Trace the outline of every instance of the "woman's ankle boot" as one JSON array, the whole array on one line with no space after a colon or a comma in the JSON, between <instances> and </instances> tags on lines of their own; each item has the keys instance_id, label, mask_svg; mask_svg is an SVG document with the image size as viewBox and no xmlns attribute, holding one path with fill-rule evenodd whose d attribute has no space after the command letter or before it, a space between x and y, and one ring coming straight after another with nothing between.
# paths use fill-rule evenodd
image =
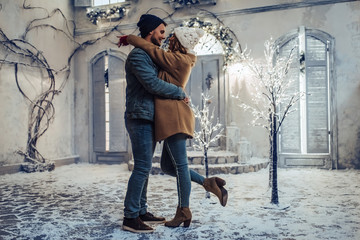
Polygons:
<instances>
[{"instance_id":1,"label":"woman's ankle boot","mask_svg":"<svg viewBox=\"0 0 360 240\"><path fill-rule=\"evenodd\" d=\"M165 226L170 227L178 227L183 223L184 223L184 227L189 227L190 223L191 223L192 215L190 209L187 207L177 207L177 210L175 216L172 220L165 223Z\"/></svg>"},{"instance_id":2,"label":"woman's ankle boot","mask_svg":"<svg viewBox=\"0 0 360 240\"><path fill-rule=\"evenodd\" d=\"M205 190L214 194L218 197L220 202L222 206L225 206L227 202L228 197L228 193L226 189L223 187L226 183L225 180L222 179L217 177L213 177L209 178L206 178L204 181L203 186L205 189Z\"/></svg>"}]
</instances>

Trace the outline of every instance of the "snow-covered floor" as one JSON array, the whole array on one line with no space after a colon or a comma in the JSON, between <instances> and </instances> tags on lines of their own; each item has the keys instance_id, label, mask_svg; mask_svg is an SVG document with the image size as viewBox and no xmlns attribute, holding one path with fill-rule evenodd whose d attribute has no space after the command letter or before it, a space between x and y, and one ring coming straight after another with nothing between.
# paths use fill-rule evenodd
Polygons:
<instances>
[{"instance_id":1,"label":"snow-covered floor","mask_svg":"<svg viewBox=\"0 0 360 240\"><path fill-rule=\"evenodd\" d=\"M135 234L121 230L123 211L123 201L129 175L126 165L104 165L74 164L60 167L51 172L26 174L22 173L0 176L0 239L153 239L208 239L250 239L304 239L308 240L319 239L360 239L360 171L353 170L335 171L311 169L279 169L279 198L281 207L289 207L284 210L266 208L270 201L270 191L268 187L268 170L237 175L220 175L226 180L229 193L228 206L221 207L213 195L210 200L206 200L204 189L193 182L192 188L191 205L193 220L189 229L179 228L171 229L161 225L156 226L156 232L149 234ZM168 219L172 218L177 206L177 199L175 179L165 175L151 175L148 193L149 210L157 215L162 215Z\"/></svg>"}]
</instances>

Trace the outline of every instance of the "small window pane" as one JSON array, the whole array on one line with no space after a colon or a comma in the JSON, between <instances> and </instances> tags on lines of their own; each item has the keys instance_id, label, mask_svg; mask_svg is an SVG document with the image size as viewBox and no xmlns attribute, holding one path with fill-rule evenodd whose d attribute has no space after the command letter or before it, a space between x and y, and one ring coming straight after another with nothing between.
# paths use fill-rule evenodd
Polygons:
<instances>
[{"instance_id":1,"label":"small window pane","mask_svg":"<svg viewBox=\"0 0 360 240\"><path fill-rule=\"evenodd\" d=\"M94 0L94 6L99 6L109 4L109 0Z\"/></svg>"},{"instance_id":2,"label":"small window pane","mask_svg":"<svg viewBox=\"0 0 360 240\"><path fill-rule=\"evenodd\" d=\"M109 4L120 3L125 2L125 0L94 0L94 6L108 5Z\"/></svg>"},{"instance_id":3,"label":"small window pane","mask_svg":"<svg viewBox=\"0 0 360 240\"><path fill-rule=\"evenodd\" d=\"M110 0L110 4L116 3L125 2L125 0Z\"/></svg>"},{"instance_id":4,"label":"small window pane","mask_svg":"<svg viewBox=\"0 0 360 240\"><path fill-rule=\"evenodd\" d=\"M306 41L307 47L306 45L307 51L307 59L305 60L312 61L322 61L326 60L326 48L325 43L313 37L309 36L308 35Z\"/></svg>"}]
</instances>

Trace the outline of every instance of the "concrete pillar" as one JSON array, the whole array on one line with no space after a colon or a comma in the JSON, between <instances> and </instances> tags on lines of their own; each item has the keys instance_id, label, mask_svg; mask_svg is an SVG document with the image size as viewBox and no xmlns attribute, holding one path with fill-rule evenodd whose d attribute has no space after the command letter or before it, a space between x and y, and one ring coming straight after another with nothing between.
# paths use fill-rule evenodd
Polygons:
<instances>
[{"instance_id":1,"label":"concrete pillar","mask_svg":"<svg viewBox=\"0 0 360 240\"><path fill-rule=\"evenodd\" d=\"M228 126L226 128L226 150L231 152L235 152L236 153L238 148L237 144L240 139L240 129L236 126L234 122L233 122Z\"/></svg>"},{"instance_id":2,"label":"concrete pillar","mask_svg":"<svg viewBox=\"0 0 360 240\"><path fill-rule=\"evenodd\" d=\"M239 161L241 163L245 163L249 162L250 159L252 154L250 143L246 138L240 138L242 139L238 142L237 146Z\"/></svg>"}]
</instances>

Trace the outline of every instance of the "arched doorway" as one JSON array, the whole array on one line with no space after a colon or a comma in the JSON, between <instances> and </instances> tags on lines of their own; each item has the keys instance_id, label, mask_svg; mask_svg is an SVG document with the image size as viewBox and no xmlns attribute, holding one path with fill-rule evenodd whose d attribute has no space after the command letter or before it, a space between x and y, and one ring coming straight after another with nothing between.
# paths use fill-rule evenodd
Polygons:
<instances>
[{"instance_id":1,"label":"arched doorway","mask_svg":"<svg viewBox=\"0 0 360 240\"><path fill-rule=\"evenodd\" d=\"M211 102L209 105L209 110L214 113L214 126L217 120L226 128L226 110L225 95L226 88L225 77L223 67L224 56L221 44L213 35L206 33L194 50L197 56L197 62L193 69L186 88L186 91L191 98L192 104L202 109L206 103L203 102L202 93L211 97ZM211 145L212 147L218 150L226 148L225 143L220 141ZM196 131L199 131L199 126L196 126ZM192 142L190 140L189 145L191 146Z\"/></svg>"},{"instance_id":2,"label":"arched doorway","mask_svg":"<svg viewBox=\"0 0 360 240\"><path fill-rule=\"evenodd\" d=\"M91 61L92 99L92 150L92 162L102 162L113 163L126 162L128 159L128 139L124 121L126 79L125 81L124 65L126 56L114 50L107 50L96 55Z\"/></svg>"}]
</instances>

